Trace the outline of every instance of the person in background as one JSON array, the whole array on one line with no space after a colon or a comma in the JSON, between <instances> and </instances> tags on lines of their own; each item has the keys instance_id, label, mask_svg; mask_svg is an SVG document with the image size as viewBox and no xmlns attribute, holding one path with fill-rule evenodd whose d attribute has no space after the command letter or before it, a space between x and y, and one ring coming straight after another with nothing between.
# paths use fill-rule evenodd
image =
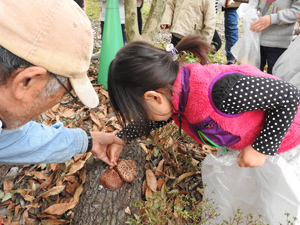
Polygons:
<instances>
[{"instance_id":1,"label":"person in background","mask_svg":"<svg viewBox=\"0 0 300 225\"><path fill-rule=\"evenodd\" d=\"M122 30L123 40L124 44L126 42L125 25L125 11L124 0L120 0L118 1L119 5L119 8L121 24ZM101 0L100 16L99 19L101 23L101 36L102 38L104 27L105 16L106 8L106 4L107 0ZM141 11L143 4L144 0L137 0L137 11L138 25L140 35L142 32L142 26L143 24L142 19L142 15Z\"/></svg>"},{"instance_id":2,"label":"person in background","mask_svg":"<svg viewBox=\"0 0 300 225\"><path fill-rule=\"evenodd\" d=\"M120 19L122 32L123 38L123 40L124 44L126 42L125 25L125 15L124 0L118 0L119 7ZM104 26L105 16L106 12L106 8L107 0L100 0L100 5L101 3L100 9L100 13L99 20L101 24L100 23L101 29L101 40L103 36Z\"/></svg>"},{"instance_id":3,"label":"person in background","mask_svg":"<svg viewBox=\"0 0 300 225\"><path fill-rule=\"evenodd\" d=\"M266 1L262 1L258 0L258 10L262 16L258 20L254 21L250 26L250 30L257 33L261 32L260 42L261 62L260 68L263 72L267 64L267 73L272 74L273 67L277 60L287 48L291 43L294 34L295 24L297 22L298 14L300 11L300 0L288 0Z\"/></svg>"},{"instance_id":4,"label":"person in background","mask_svg":"<svg viewBox=\"0 0 300 225\"><path fill-rule=\"evenodd\" d=\"M0 16L0 140L0 164L20 165L25 164L50 163L59 163L67 161L77 154L81 154L90 151L97 157L111 166L116 165L108 157L108 152L111 146L123 146L123 141L111 133L85 131L79 128L75 129L65 128L62 122L58 122L52 126L47 126L31 120L60 102L63 96L73 90L85 106L92 108L98 107L99 99L87 75L90 64L90 59L93 47L93 33L90 22L84 11L80 9L74 1L68 0L28 0L24 1L12 0L0 0L1 11Z\"/></svg>"},{"instance_id":5,"label":"person in background","mask_svg":"<svg viewBox=\"0 0 300 225\"><path fill-rule=\"evenodd\" d=\"M224 17L225 47L225 54L227 62L225 63L228 65L233 64L235 63L235 59L232 53L231 54L231 49L239 39L238 20L238 18L237 9L242 2L238 1L231 2L233 1L230 0L226 0L225 3L224 7L222 7L222 11L224 11Z\"/></svg>"},{"instance_id":6,"label":"person in background","mask_svg":"<svg viewBox=\"0 0 300 225\"><path fill-rule=\"evenodd\" d=\"M221 48L222 44L221 38L220 37L217 31L217 29L215 29L214 35L211 43L213 51L211 52L214 54ZM217 14L222 5L222 2L224 1L216 0L215 2L215 6L216 14Z\"/></svg>"},{"instance_id":7,"label":"person in background","mask_svg":"<svg viewBox=\"0 0 300 225\"><path fill-rule=\"evenodd\" d=\"M215 1L209 0L168 0L166 4L165 10L162 18L160 27L164 30L169 28L172 35L171 42L174 46L185 36L189 34L198 34L202 33L207 43L211 43L214 35L216 24Z\"/></svg>"},{"instance_id":8,"label":"person in background","mask_svg":"<svg viewBox=\"0 0 300 225\"><path fill-rule=\"evenodd\" d=\"M124 0L118 0L119 6L121 25L123 40L124 45L126 42L125 23L125 13ZM104 26L105 17L106 7L107 0L101 0L100 3L101 4L100 11L100 15L99 19L101 28L101 40L103 36ZM137 11L138 27L140 35L142 32L143 21L142 20L142 14L141 10L143 5L144 0L137 0ZM99 59L100 55L100 51L97 52L93 54L91 59L96 60L94 59Z\"/></svg>"},{"instance_id":9,"label":"person in background","mask_svg":"<svg viewBox=\"0 0 300 225\"><path fill-rule=\"evenodd\" d=\"M144 0L137 0L137 13L138 23L139 33L142 34L142 29L143 25L142 14L141 10L143 6Z\"/></svg>"}]
</instances>

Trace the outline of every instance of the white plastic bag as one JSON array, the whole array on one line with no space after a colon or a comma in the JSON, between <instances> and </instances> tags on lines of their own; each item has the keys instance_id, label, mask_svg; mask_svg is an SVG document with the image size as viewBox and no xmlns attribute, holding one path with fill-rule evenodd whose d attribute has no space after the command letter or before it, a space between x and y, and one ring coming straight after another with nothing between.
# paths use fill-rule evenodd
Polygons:
<instances>
[{"instance_id":1,"label":"white plastic bag","mask_svg":"<svg viewBox=\"0 0 300 225\"><path fill-rule=\"evenodd\" d=\"M231 49L233 56L235 57L239 64L249 64L258 68L260 68L260 33L252 32L250 29L250 25L259 18L257 11L257 0L250 0L248 4L246 3L242 3L237 10L238 15L242 19L243 23L244 34L236 43Z\"/></svg>"},{"instance_id":2,"label":"white plastic bag","mask_svg":"<svg viewBox=\"0 0 300 225\"><path fill-rule=\"evenodd\" d=\"M300 49L300 35L298 35L298 37L294 40L283 54L279 57L274 66L273 69L272 73L277 77L281 78L283 80L293 84L294 85L300 90L300 53L299 55Z\"/></svg>"},{"instance_id":3,"label":"white plastic bag","mask_svg":"<svg viewBox=\"0 0 300 225\"><path fill-rule=\"evenodd\" d=\"M262 167L250 168L242 168L237 165L237 156L238 152L231 154L226 154L217 158L211 154L206 157L202 164L202 175L203 183L207 185L204 189L204 196L216 202L218 206L217 212L221 215L211 223L214 224L220 223L224 220L229 220L233 215L234 210L240 208L245 216L251 213L255 216L261 214L263 222L271 224L287 224L287 217L284 213L290 213L289 219L296 217L300 220L300 182L292 166L287 163L280 155L272 156L268 156L266 161Z\"/></svg>"}]
</instances>

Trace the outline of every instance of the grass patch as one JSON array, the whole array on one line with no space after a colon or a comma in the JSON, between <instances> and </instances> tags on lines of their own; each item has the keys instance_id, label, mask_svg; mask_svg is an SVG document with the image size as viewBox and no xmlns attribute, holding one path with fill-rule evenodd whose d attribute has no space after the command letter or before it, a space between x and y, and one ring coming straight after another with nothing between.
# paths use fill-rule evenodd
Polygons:
<instances>
[{"instance_id":1,"label":"grass patch","mask_svg":"<svg viewBox=\"0 0 300 225\"><path fill-rule=\"evenodd\" d=\"M86 7L86 13L90 20L94 19L97 20L99 19L100 11L100 2L95 0L86 0L86 4L85 9Z\"/></svg>"}]
</instances>

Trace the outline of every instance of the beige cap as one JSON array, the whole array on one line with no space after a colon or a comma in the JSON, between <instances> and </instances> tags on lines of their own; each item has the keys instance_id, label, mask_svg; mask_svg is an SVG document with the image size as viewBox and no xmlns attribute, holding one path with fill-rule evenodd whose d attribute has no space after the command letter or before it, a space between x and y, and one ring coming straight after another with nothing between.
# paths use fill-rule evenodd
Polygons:
<instances>
[{"instance_id":1,"label":"beige cap","mask_svg":"<svg viewBox=\"0 0 300 225\"><path fill-rule=\"evenodd\" d=\"M85 105L92 108L96 107L99 103L99 99L87 75L93 48L93 33L90 21L81 8L72 0L0 0L0 45L20 57L33 64L44 68L51 72L62 76L69 77L70 82L76 94Z\"/></svg>"}]
</instances>

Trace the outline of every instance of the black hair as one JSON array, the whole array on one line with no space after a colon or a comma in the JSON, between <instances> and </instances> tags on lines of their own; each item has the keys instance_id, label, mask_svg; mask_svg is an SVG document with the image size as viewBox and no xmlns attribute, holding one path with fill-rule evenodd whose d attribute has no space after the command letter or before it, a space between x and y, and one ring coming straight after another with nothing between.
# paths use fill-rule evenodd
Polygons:
<instances>
[{"instance_id":1,"label":"black hair","mask_svg":"<svg viewBox=\"0 0 300 225\"><path fill-rule=\"evenodd\" d=\"M13 53L6 49L0 45L0 85L6 84L8 80L13 74L13 72L20 68L24 68L32 66L34 66L33 64L19 57ZM46 96L52 95L57 89L61 87L61 85L54 78L55 77L61 81L62 83L66 83L68 80L68 78L53 73L49 71L48 70L49 74L53 77L53 79L48 82L47 85L44 90L43 95Z\"/></svg>"},{"instance_id":2,"label":"black hair","mask_svg":"<svg viewBox=\"0 0 300 225\"><path fill-rule=\"evenodd\" d=\"M173 83L175 82L179 69L179 64L177 60L174 61L172 53L156 47L148 43L140 41L135 41L129 43L121 48L117 53L114 60L111 62L108 73L108 91L111 103L115 110L120 123L124 127L126 127L126 123L133 121L141 121L141 126L143 126L146 136L149 136L150 132L149 122L147 111L150 111L144 101L144 93L151 90L163 89L167 97L171 101L173 89ZM204 41L203 36L199 35L187 35L177 44L176 48L179 54L184 51L193 53L196 57L200 59L200 63L204 65L209 63L208 52L212 47Z\"/></svg>"},{"instance_id":3,"label":"black hair","mask_svg":"<svg viewBox=\"0 0 300 225\"><path fill-rule=\"evenodd\" d=\"M21 67L26 67L33 66L32 64L25 60L17 56L6 49L4 47L0 46L0 84L5 84L14 71Z\"/></svg>"}]
</instances>

